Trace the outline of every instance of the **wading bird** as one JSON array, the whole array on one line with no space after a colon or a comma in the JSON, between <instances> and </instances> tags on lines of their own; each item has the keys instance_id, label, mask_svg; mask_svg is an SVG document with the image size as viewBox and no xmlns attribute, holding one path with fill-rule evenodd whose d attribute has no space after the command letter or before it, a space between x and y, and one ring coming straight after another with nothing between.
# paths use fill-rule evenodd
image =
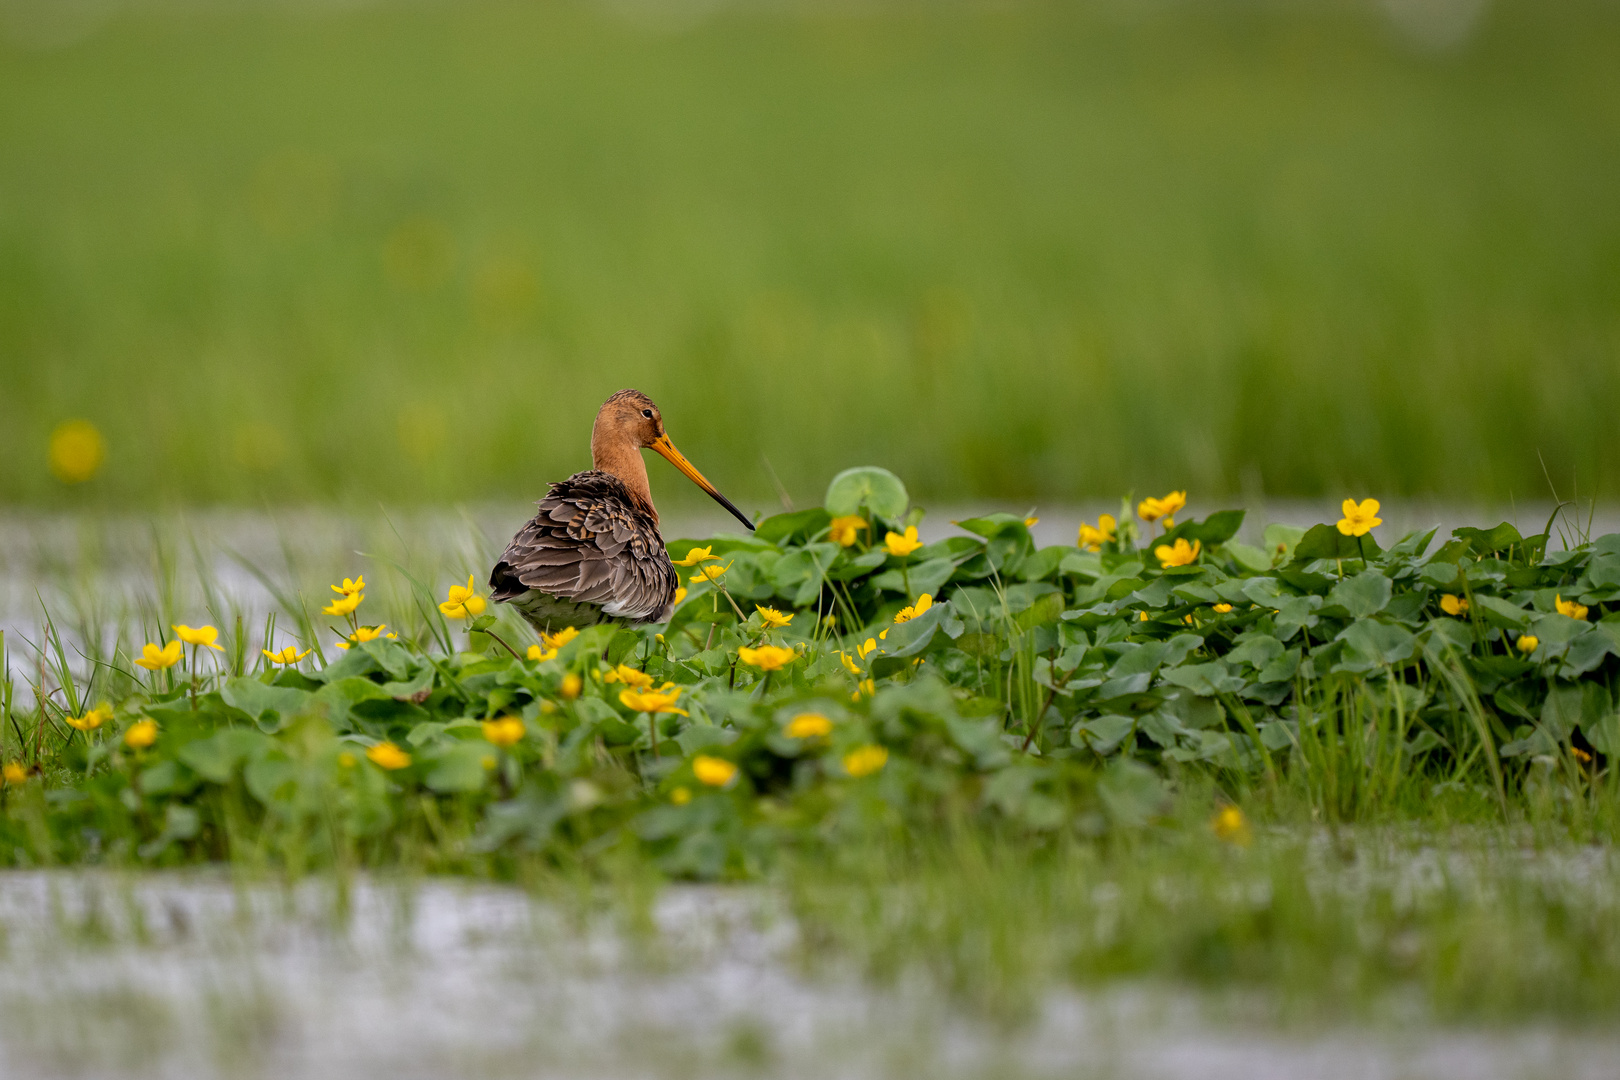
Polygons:
<instances>
[{"instance_id":1,"label":"wading bird","mask_svg":"<svg viewBox=\"0 0 1620 1080\"><path fill-rule=\"evenodd\" d=\"M612 395L597 413L590 439L594 468L551 485L534 518L518 532L492 570L489 583L494 601L512 603L535 629L547 632L617 619L629 622L663 622L670 617L679 577L662 542L641 449L655 450L752 530L753 524L677 450L664 430L659 408L641 392L628 388Z\"/></svg>"}]
</instances>

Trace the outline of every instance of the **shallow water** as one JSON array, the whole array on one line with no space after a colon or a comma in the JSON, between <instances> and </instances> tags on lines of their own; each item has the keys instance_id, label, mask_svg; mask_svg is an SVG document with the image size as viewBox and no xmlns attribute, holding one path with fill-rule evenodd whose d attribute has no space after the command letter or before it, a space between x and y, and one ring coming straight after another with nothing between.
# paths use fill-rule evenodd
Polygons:
<instances>
[{"instance_id":1,"label":"shallow water","mask_svg":"<svg viewBox=\"0 0 1620 1080\"><path fill-rule=\"evenodd\" d=\"M515 888L441 880L417 882L311 880L291 889L208 873L12 872L0 875L0 1057L8 1077L260 1076L281 1078L550 1077L894 1077L1433 1078L1613 1077L1620 1039L1546 1031L1332 1030L1303 1033L1217 1023L1191 996L1141 989L1052 995L1033 1024L1010 1032L964 1014L919 985L880 989L846 976L803 973L793 923L767 890L680 886L663 891L651 908L653 931L635 932L622 920L536 899Z\"/></svg>"}]
</instances>

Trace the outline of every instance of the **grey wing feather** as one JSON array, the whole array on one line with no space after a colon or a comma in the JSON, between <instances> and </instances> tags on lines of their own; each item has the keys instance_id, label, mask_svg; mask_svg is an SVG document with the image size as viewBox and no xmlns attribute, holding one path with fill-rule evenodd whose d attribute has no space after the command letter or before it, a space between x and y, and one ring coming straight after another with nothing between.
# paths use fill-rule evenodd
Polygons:
<instances>
[{"instance_id":1,"label":"grey wing feather","mask_svg":"<svg viewBox=\"0 0 1620 1080\"><path fill-rule=\"evenodd\" d=\"M491 572L490 587L496 601L511 601L533 590L568 601L601 605L607 615L643 621L659 617L671 603L678 581L653 518L635 504L617 477L594 471L581 473L552 486L533 519L518 532Z\"/></svg>"}]
</instances>

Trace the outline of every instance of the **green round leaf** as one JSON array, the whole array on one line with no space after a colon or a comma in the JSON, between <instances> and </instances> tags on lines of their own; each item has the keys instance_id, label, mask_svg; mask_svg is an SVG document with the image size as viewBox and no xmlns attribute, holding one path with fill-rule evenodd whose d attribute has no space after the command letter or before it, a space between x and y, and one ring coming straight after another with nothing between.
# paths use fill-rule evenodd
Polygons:
<instances>
[{"instance_id":1,"label":"green round leaf","mask_svg":"<svg viewBox=\"0 0 1620 1080\"><path fill-rule=\"evenodd\" d=\"M830 483L824 502L825 511L834 516L843 516L857 514L864 505L877 516L893 520L904 514L909 504L909 496L904 485L897 476L885 469L877 467L855 467L839 473Z\"/></svg>"}]
</instances>

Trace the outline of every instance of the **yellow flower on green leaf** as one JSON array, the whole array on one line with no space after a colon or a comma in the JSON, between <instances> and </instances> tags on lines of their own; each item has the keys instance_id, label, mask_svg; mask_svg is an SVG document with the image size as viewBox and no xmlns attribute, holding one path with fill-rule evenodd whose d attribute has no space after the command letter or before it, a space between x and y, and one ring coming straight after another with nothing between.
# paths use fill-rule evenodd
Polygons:
<instances>
[{"instance_id":1,"label":"yellow flower on green leaf","mask_svg":"<svg viewBox=\"0 0 1620 1080\"><path fill-rule=\"evenodd\" d=\"M1252 838L1250 826L1246 817L1236 805L1228 805L1221 808L1211 820L1211 829L1219 839L1240 846L1247 846Z\"/></svg>"},{"instance_id":2,"label":"yellow flower on green leaf","mask_svg":"<svg viewBox=\"0 0 1620 1080\"><path fill-rule=\"evenodd\" d=\"M720 556L712 555L712 546L691 548L683 559L674 561L674 565L685 567L694 567L705 561L717 560Z\"/></svg>"},{"instance_id":3,"label":"yellow flower on green leaf","mask_svg":"<svg viewBox=\"0 0 1620 1080\"><path fill-rule=\"evenodd\" d=\"M572 700L578 698L582 690L583 680L577 673L569 672L562 678L559 689L559 695L566 700Z\"/></svg>"},{"instance_id":4,"label":"yellow flower on green leaf","mask_svg":"<svg viewBox=\"0 0 1620 1080\"><path fill-rule=\"evenodd\" d=\"M408 767L412 760L411 755L390 741L385 741L369 747L365 756L372 762L385 770L394 771Z\"/></svg>"},{"instance_id":5,"label":"yellow flower on green leaf","mask_svg":"<svg viewBox=\"0 0 1620 1080\"><path fill-rule=\"evenodd\" d=\"M466 586L451 586L448 591L447 600L440 603L439 610L447 617L458 619L481 614L486 606L486 599L476 593L473 576L469 575Z\"/></svg>"},{"instance_id":6,"label":"yellow flower on green leaf","mask_svg":"<svg viewBox=\"0 0 1620 1080\"><path fill-rule=\"evenodd\" d=\"M1103 544L1114 541L1118 524L1113 516L1107 513L1100 515L1096 527L1083 523L1079 526L1077 542L1080 547L1099 552Z\"/></svg>"},{"instance_id":7,"label":"yellow flower on green leaf","mask_svg":"<svg viewBox=\"0 0 1620 1080\"><path fill-rule=\"evenodd\" d=\"M817 713L804 713L795 717L785 726L783 733L787 738L800 739L822 737L831 733L832 723L828 717Z\"/></svg>"},{"instance_id":8,"label":"yellow flower on green leaf","mask_svg":"<svg viewBox=\"0 0 1620 1080\"><path fill-rule=\"evenodd\" d=\"M858 657L863 661L878 647L876 640L872 638L868 638L867 640L856 647Z\"/></svg>"},{"instance_id":9,"label":"yellow flower on green leaf","mask_svg":"<svg viewBox=\"0 0 1620 1080\"><path fill-rule=\"evenodd\" d=\"M884 543L887 551L891 556L902 557L908 556L925 545L918 539L918 532L915 526L906 527L904 535L891 531L887 532Z\"/></svg>"},{"instance_id":10,"label":"yellow flower on green leaf","mask_svg":"<svg viewBox=\"0 0 1620 1080\"><path fill-rule=\"evenodd\" d=\"M685 586L679 586L675 591L674 596L672 601L673 605L677 606L683 602L689 592Z\"/></svg>"},{"instance_id":11,"label":"yellow flower on green leaf","mask_svg":"<svg viewBox=\"0 0 1620 1080\"><path fill-rule=\"evenodd\" d=\"M908 622L920 616L929 610L933 604L932 596L926 593L921 595L914 604L903 608L895 615L894 620L896 624Z\"/></svg>"},{"instance_id":12,"label":"yellow flower on green leaf","mask_svg":"<svg viewBox=\"0 0 1620 1080\"><path fill-rule=\"evenodd\" d=\"M18 761L6 762L0 770L0 775L3 779L5 784L14 786L26 783L30 775L29 770Z\"/></svg>"},{"instance_id":13,"label":"yellow flower on green leaf","mask_svg":"<svg viewBox=\"0 0 1620 1080\"><path fill-rule=\"evenodd\" d=\"M842 763L846 772L853 777L864 777L877 772L885 766L889 755L887 749L876 745L868 744L857 748L844 755Z\"/></svg>"},{"instance_id":14,"label":"yellow flower on green leaf","mask_svg":"<svg viewBox=\"0 0 1620 1080\"><path fill-rule=\"evenodd\" d=\"M1159 545L1154 548L1154 554L1163 567L1177 567L1189 565L1196 561L1201 551L1201 541L1195 540L1190 543L1184 538L1177 538L1172 545Z\"/></svg>"},{"instance_id":15,"label":"yellow flower on green leaf","mask_svg":"<svg viewBox=\"0 0 1620 1080\"><path fill-rule=\"evenodd\" d=\"M703 784L714 787L724 787L732 781L738 772L737 764L725 759L701 754L693 759L693 774Z\"/></svg>"},{"instance_id":16,"label":"yellow flower on green leaf","mask_svg":"<svg viewBox=\"0 0 1620 1080\"><path fill-rule=\"evenodd\" d=\"M1451 616L1459 616L1469 611L1470 605L1466 598L1450 594L1445 594L1440 598L1439 605L1444 613Z\"/></svg>"},{"instance_id":17,"label":"yellow flower on green leaf","mask_svg":"<svg viewBox=\"0 0 1620 1080\"><path fill-rule=\"evenodd\" d=\"M794 616L782 612L776 609L756 605L756 612L760 615L764 628L779 628L788 626L792 621Z\"/></svg>"},{"instance_id":18,"label":"yellow flower on green leaf","mask_svg":"<svg viewBox=\"0 0 1620 1080\"><path fill-rule=\"evenodd\" d=\"M1342 505L1343 518L1337 523L1337 529L1342 535L1358 537L1365 535L1383 522L1378 516L1380 505L1378 500L1369 498L1359 503L1352 499L1345 499Z\"/></svg>"},{"instance_id":19,"label":"yellow flower on green leaf","mask_svg":"<svg viewBox=\"0 0 1620 1080\"><path fill-rule=\"evenodd\" d=\"M1174 491L1161 498L1147 497L1138 504L1138 515L1145 521L1150 523L1162 521L1166 529L1173 524L1173 515L1186 506L1186 491Z\"/></svg>"},{"instance_id":20,"label":"yellow flower on green leaf","mask_svg":"<svg viewBox=\"0 0 1620 1080\"><path fill-rule=\"evenodd\" d=\"M326 614L337 617L343 617L352 614L364 599L363 594L358 592L341 594L329 605L321 610Z\"/></svg>"},{"instance_id":21,"label":"yellow flower on green leaf","mask_svg":"<svg viewBox=\"0 0 1620 1080\"><path fill-rule=\"evenodd\" d=\"M104 704L89 710L81 716L77 717L68 716L64 719L67 724L77 730L88 732L98 728L113 717L112 709Z\"/></svg>"},{"instance_id":22,"label":"yellow flower on green leaf","mask_svg":"<svg viewBox=\"0 0 1620 1080\"><path fill-rule=\"evenodd\" d=\"M187 645L207 647L220 651L224 651L222 647L217 644L218 630L212 626L206 626L195 628L183 625L173 625L172 627L179 639Z\"/></svg>"},{"instance_id":23,"label":"yellow flower on green leaf","mask_svg":"<svg viewBox=\"0 0 1620 1080\"><path fill-rule=\"evenodd\" d=\"M143 648L142 655L134 660L136 665L149 670L162 670L173 666L181 660L184 646L180 640L173 640L161 648L153 643L147 643Z\"/></svg>"},{"instance_id":24,"label":"yellow flower on green leaf","mask_svg":"<svg viewBox=\"0 0 1620 1080\"><path fill-rule=\"evenodd\" d=\"M397 634L392 632L385 634L386 624L379 624L375 626L361 626L344 641L337 644L338 648L346 650L350 648L352 644L372 641L380 638L397 639Z\"/></svg>"},{"instance_id":25,"label":"yellow flower on green leaf","mask_svg":"<svg viewBox=\"0 0 1620 1080\"><path fill-rule=\"evenodd\" d=\"M837 654L841 662L848 672L858 677L864 674L863 669L856 664L855 660L841 649Z\"/></svg>"},{"instance_id":26,"label":"yellow flower on green leaf","mask_svg":"<svg viewBox=\"0 0 1620 1080\"><path fill-rule=\"evenodd\" d=\"M519 717L510 715L496 719L483 721L481 725L483 734L486 740L498 747L507 748L522 740L525 730L524 721Z\"/></svg>"},{"instance_id":27,"label":"yellow flower on green leaf","mask_svg":"<svg viewBox=\"0 0 1620 1080\"><path fill-rule=\"evenodd\" d=\"M281 650L274 652L267 650L261 649L262 654L271 662L280 665L289 666L299 662L309 655L312 650L299 651L296 645L290 645Z\"/></svg>"},{"instance_id":28,"label":"yellow flower on green leaf","mask_svg":"<svg viewBox=\"0 0 1620 1080\"><path fill-rule=\"evenodd\" d=\"M738 648L738 658L745 664L768 672L778 670L793 662L799 654L793 649L770 645L763 645L757 648L742 646Z\"/></svg>"},{"instance_id":29,"label":"yellow flower on green leaf","mask_svg":"<svg viewBox=\"0 0 1620 1080\"><path fill-rule=\"evenodd\" d=\"M652 686L654 682L653 677L641 671L621 663L602 678L605 683L620 682L633 689L644 689Z\"/></svg>"},{"instance_id":30,"label":"yellow flower on green leaf","mask_svg":"<svg viewBox=\"0 0 1620 1080\"><path fill-rule=\"evenodd\" d=\"M661 689L641 691L629 689L621 691L619 698L622 704L637 712L653 714L672 713L684 716L690 715L675 704L683 690L679 687L666 683Z\"/></svg>"},{"instance_id":31,"label":"yellow flower on green leaf","mask_svg":"<svg viewBox=\"0 0 1620 1080\"><path fill-rule=\"evenodd\" d=\"M1572 601L1565 601L1558 594L1555 598L1555 607L1558 614L1563 615L1572 619L1584 621L1588 613L1588 608L1580 603Z\"/></svg>"},{"instance_id":32,"label":"yellow flower on green leaf","mask_svg":"<svg viewBox=\"0 0 1620 1080\"><path fill-rule=\"evenodd\" d=\"M552 649L559 649L572 641L579 636L579 630L574 626L565 627L554 633L541 632L541 638L545 646Z\"/></svg>"},{"instance_id":33,"label":"yellow flower on green leaf","mask_svg":"<svg viewBox=\"0 0 1620 1080\"><path fill-rule=\"evenodd\" d=\"M1212 606L1212 611L1218 614L1228 614L1233 610L1233 606L1228 603L1219 603Z\"/></svg>"},{"instance_id":34,"label":"yellow flower on green leaf","mask_svg":"<svg viewBox=\"0 0 1620 1080\"><path fill-rule=\"evenodd\" d=\"M1539 639L1533 635L1527 634L1521 634L1516 641L1516 648L1522 652L1527 653L1535 652L1539 645Z\"/></svg>"},{"instance_id":35,"label":"yellow flower on green leaf","mask_svg":"<svg viewBox=\"0 0 1620 1080\"><path fill-rule=\"evenodd\" d=\"M148 718L143 718L128 728L124 735L124 742L133 749L145 749L154 744L158 736L158 727L155 721Z\"/></svg>"},{"instance_id":36,"label":"yellow flower on green leaf","mask_svg":"<svg viewBox=\"0 0 1620 1080\"><path fill-rule=\"evenodd\" d=\"M697 567L697 572L692 575L689 580L693 585L718 581L723 577L731 564L729 563L723 566L715 565L704 565Z\"/></svg>"},{"instance_id":37,"label":"yellow flower on green leaf","mask_svg":"<svg viewBox=\"0 0 1620 1080\"><path fill-rule=\"evenodd\" d=\"M871 678L867 678L858 682L856 691L851 696L852 701L858 701L863 695L869 697L875 693L875 681Z\"/></svg>"},{"instance_id":38,"label":"yellow flower on green leaf","mask_svg":"<svg viewBox=\"0 0 1620 1080\"><path fill-rule=\"evenodd\" d=\"M348 596L363 592L366 587L362 575L354 579L344 578L342 584L330 586L331 590L341 596Z\"/></svg>"},{"instance_id":39,"label":"yellow flower on green leaf","mask_svg":"<svg viewBox=\"0 0 1620 1080\"><path fill-rule=\"evenodd\" d=\"M843 547L848 547L856 544L858 531L868 528L868 524L862 517L854 515L848 515L832 518L829 529L829 538Z\"/></svg>"},{"instance_id":40,"label":"yellow flower on green leaf","mask_svg":"<svg viewBox=\"0 0 1620 1080\"><path fill-rule=\"evenodd\" d=\"M526 660L544 662L555 658L558 654L557 648L545 649L540 644L531 644L526 651Z\"/></svg>"}]
</instances>

